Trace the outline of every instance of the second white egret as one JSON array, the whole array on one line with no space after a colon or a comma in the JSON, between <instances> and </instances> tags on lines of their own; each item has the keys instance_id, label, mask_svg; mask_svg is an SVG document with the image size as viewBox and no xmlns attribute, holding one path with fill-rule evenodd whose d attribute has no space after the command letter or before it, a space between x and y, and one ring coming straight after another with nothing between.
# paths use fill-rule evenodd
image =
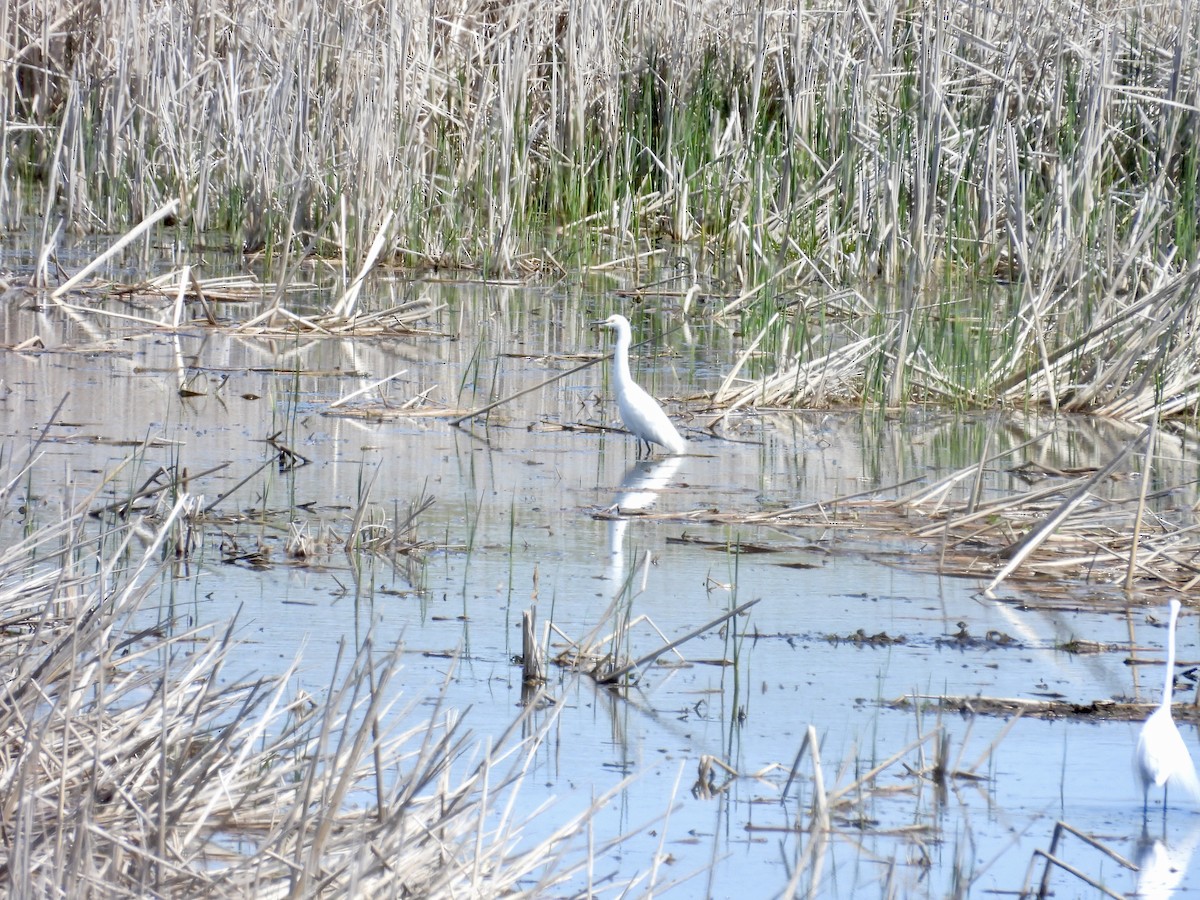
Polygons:
<instances>
[{"instance_id":1,"label":"second white egret","mask_svg":"<svg viewBox=\"0 0 1200 900\"><path fill-rule=\"evenodd\" d=\"M1200 781L1189 751L1173 719L1171 710L1174 676L1176 623L1180 610L1180 601L1171 599L1169 609L1168 638L1166 669L1162 698L1159 705L1143 724L1140 732L1135 753L1135 768L1143 788L1144 816L1148 809L1148 793L1151 785L1163 788L1164 816L1167 802L1167 788L1172 785L1182 788L1192 800L1200 799Z\"/></svg>"},{"instance_id":2,"label":"second white egret","mask_svg":"<svg viewBox=\"0 0 1200 900\"><path fill-rule=\"evenodd\" d=\"M633 381L630 371L628 355L631 339L631 328L627 318L618 314L613 314L603 321L596 323L599 327L616 331L616 345L613 362L613 378L620 415L625 426L641 443L645 443L649 453L651 444L658 444L672 454L684 454L687 450L687 442L675 427L656 400L646 391Z\"/></svg>"}]
</instances>

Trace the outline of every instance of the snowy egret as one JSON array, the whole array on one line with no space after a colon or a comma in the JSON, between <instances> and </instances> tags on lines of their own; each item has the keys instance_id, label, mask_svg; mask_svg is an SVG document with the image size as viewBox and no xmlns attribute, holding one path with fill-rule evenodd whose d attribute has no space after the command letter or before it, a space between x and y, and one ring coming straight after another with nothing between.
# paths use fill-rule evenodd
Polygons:
<instances>
[{"instance_id":1,"label":"snowy egret","mask_svg":"<svg viewBox=\"0 0 1200 900\"><path fill-rule=\"evenodd\" d=\"M1148 809L1148 793L1151 785L1163 788L1164 816L1166 808L1167 789L1170 784L1179 785L1193 799L1200 798L1200 782L1188 749L1172 717L1171 708L1174 676L1176 623L1180 609L1180 602L1172 598L1169 609L1168 638L1166 668L1162 698L1159 705L1143 724L1138 739L1135 756L1135 767L1143 788L1144 816Z\"/></svg>"},{"instance_id":2,"label":"snowy egret","mask_svg":"<svg viewBox=\"0 0 1200 900\"><path fill-rule=\"evenodd\" d=\"M639 441L639 452L644 442L649 453L651 444L658 444L672 454L686 454L687 443L653 397L633 381L630 371L628 353L631 342L631 326L623 315L615 314L595 325L616 331L616 345L613 363L613 376L620 415L625 426Z\"/></svg>"}]
</instances>

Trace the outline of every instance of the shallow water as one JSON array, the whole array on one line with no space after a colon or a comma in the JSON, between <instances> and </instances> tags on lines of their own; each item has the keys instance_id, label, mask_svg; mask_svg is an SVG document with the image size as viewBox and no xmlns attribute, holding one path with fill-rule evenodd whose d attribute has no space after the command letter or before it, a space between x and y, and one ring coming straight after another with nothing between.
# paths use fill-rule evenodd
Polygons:
<instances>
[{"instance_id":1,"label":"shallow water","mask_svg":"<svg viewBox=\"0 0 1200 900\"><path fill-rule=\"evenodd\" d=\"M521 710L520 613L531 606L562 635L579 638L616 617L608 610L614 598L633 616L646 616L670 640L746 602L759 602L731 625L680 646L681 665L649 665L624 696L554 667L548 688L557 718L521 795L529 810L556 801L526 827L532 839L583 809L600 793L633 776L594 821L597 841L654 823L596 861L591 883L600 894L650 867L660 850L659 882L682 880L680 896L775 896L791 884L800 894L904 896L1020 890L1035 849L1047 849L1058 818L1100 838L1130 858L1142 833L1140 794L1129 766L1137 725L1119 722L1021 720L917 710L893 703L907 695L1157 699L1162 668L1129 666L1125 650L1077 656L1055 648L1076 637L1126 647L1160 647L1164 630L1147 624L1147 609L1127 612L1105 585L1078 585L1077 604L1003 590L995 600L979 594L984 581L935 575L937 548L834 516L818 527L706 524L710 512L748 513L878 489L976 464L988 433L992 453L1053 429L1054 437L1014 457L1060 467L1105 464L1134 432L1082 419L998 419L917 411L902 418L826 413L739 415L710 429L707 417L680 417L694 453L681 459L639 463L631 437L593 429L617 416L599 365L494 410L465 429L394 409L423 393L450 408L474 408L546 379L603 349L586 319L612 310L614 300L553 288L422 284L446 306L430 324L433 333L384 339L254 337L196 328L176 335L75 312L8 304L0 325L9 346L40 334L47 350L0 357L0 410L6 452L19 454L48 422L50 432L21 510L9 510L6 528L53 521L60 508L124 466L103 494L119 500L160 467L185 467L214 509L195 559L159 591L159 616L221 623L236 615L246 651L225 676L232 680L301 655L295 688L318 694L327 682L340 642L356 645L371 631L381 647L402 641L406 667L398 681L420 712L442 694L481 738L501 733ZM819 737L823 778L829 791L854 779L942 725L950 735L951 759L980 779L955 778L944 795L897 762L835 817L833 834L810 848L807 821L813 795L810 754L797 765L798 779L783 791L809 725ZM284 550L293 527L319 539L326 527L344 535L369 483L370 502L381 518L403 513L419 496L436 503L418 518L417 536L432 543L428 555L398 564L364 555L357 573L339 548L291 559ZM664 356L642 357L636 377L662 397L714 388L739 339L713 324L667 334ZM1081 842L1066 838L1059 855L1120 892L1135 889L1135 877ZM1167 485L1195 480L1194 448L1164 437L1158 476ZM1200 815L1173 808L1165 826L1172 853L1188 855L1200 839ZM331 413L330 403L372 381L405 373L352 407L381 409L385 420ZM693 790L706 755L740 773L722 791ZM277 437L309 462L286 472L274 467L266 438ZM1197 617L1184 617L1180 628L1181 661L1200 658ZM661 644L649 621L632 628L634 657ZM1018 490L1020 483L1000 466L989 471L989 492ZM231 550L267 550L263 566L228 562ZM933 743L903 754L903 765L930 764ZM883 647L845 639L882 633L904 641ZM1051 876L1059 895L1084 892L1061 873ZM652 314L632 316L644 332L656 322ZM1112 486L1132 496L1137 480Z\"/></svg>"}]
</instances>

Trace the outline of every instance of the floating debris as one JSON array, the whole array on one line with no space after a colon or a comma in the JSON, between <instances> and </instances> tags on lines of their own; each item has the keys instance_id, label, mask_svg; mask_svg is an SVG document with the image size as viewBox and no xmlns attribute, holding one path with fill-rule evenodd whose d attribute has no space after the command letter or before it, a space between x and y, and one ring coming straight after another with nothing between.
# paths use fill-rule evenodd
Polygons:
<instances>
[{"instance_id":1,"label":"floating debris","mask_svg":"<svg viewBox=\"0 0 1200 900\"><path fill-rule=\"evenodd\" d=\"M849 643L859 646L886 646L907 643L906 637L902 635L893 637L883 631L873 635L868 635L863 628L859 628L854 633L847 636L841 636L833 634L824 636L825 641L832 644Z\"/></svg>"}]
</instances>

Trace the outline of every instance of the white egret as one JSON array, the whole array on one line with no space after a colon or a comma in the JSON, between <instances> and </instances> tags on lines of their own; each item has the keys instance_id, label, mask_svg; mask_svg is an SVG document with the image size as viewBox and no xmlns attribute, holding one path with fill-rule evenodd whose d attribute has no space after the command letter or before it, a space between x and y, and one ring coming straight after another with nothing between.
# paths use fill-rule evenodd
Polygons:
<instances>
[{"instance_id":1,"label":"white egret","mask_svg":"<svg viewBox=\"0 0 1200 900\"><path fill-rule=\"evenodd\" d=\"M1167 655L1163 694L1159 705L1143 724L1138 739L1135 755L1135 767L1143 789L1144 816L1148 810L1148 793L1151 785L1163 788L1164 816L1167 802L1167 788L1172 785L1180 786L1192 799L1200 798L1200 781L1188 749L1173 719L1171 710L1174 676L1176 623L1180 609L1180 602L1172 598L1169 609Z\"/></svg>"},{"instance_id":2,"label":"white egret","mask_svg":"<svg viewBox=\"0 0 1200 900\"><path fill-rule=\"evenodd\" d=\"M644 442L649 453L651 443L661 445L671 454L686 454L687 443L655 399L633 381L630 371L628 353L631 342L631 326L623 315L615 314L604 320L595 324L599 327L614 330L616 334L616 345L613 363L613 377L620 414L625 427L639 440L639 452Z\"/></svg>"}]
</instances>

